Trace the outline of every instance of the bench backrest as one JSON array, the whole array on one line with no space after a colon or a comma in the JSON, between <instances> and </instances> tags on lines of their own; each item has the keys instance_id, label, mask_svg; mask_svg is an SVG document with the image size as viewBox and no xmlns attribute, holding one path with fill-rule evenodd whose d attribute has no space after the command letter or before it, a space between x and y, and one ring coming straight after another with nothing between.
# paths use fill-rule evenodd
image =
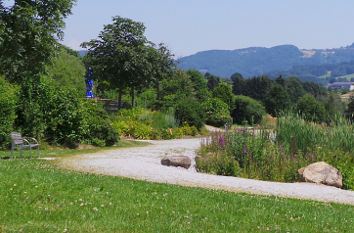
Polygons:
<instances>
[{"instance_id":1,"label":"bench backrest","mask_svg":"<svg viewBox=\"0 0 354 233\"><path fill-rule=\"evenodd\" d=\"M11 136L11 140L13 145L20 145L24 144L24 141L21 134L16 132L13 132L9 135Z\"/></svg>"}]
</instances>

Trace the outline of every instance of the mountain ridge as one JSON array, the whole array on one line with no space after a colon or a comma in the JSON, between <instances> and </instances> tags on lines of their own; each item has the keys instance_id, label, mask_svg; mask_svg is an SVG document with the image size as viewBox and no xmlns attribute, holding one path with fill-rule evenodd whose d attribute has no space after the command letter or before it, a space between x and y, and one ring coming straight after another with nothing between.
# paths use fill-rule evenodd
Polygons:
<instances>
[{"instance_id":1,"label":"mountain ridge","mask_svg":"<svg viewBox=\"0 0 354 233\"><path fill-rule=\"evenodd\" d=\"M275 46L270 48L264 47L253 47L231 50L213 50L201 51L189 56L183 57L177 60L179 68L186 70L190 69L194 69L220 76L221 77L228 78L233 74L237 72L247 77L280 73L287 73L299 67L307 66L338 65L342 63L349 63L354 61L354 43L345 47L326 49L300 49L294 45L288 44ZM303 75L301 71L296 71L297 74ZM313 79L314 75L310 74Z\"/></svg>"}]
</instances>

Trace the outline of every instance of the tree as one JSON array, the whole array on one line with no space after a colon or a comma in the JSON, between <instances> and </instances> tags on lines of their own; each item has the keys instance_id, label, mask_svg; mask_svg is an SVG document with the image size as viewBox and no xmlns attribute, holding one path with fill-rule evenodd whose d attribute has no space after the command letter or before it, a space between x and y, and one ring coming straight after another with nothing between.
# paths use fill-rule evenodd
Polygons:
<instances>
[{"instance_id":1,"label":"tree","mask_svg":"<svg viewBox=\"0 0 354 233\"><path fill-rule=\"evenodd\" d=\"M159 107L164 109L165 111L166 109L175 107L175 106L179 99L184 99L188 97L195 99L196 94L196 90L194 89L194 85L189 75L188 75L183 71L177 70L169 79L165 79L161 81L161 103L158 103Z\"/></svg>"},{"instance_id":2,"label":"tree","mask_svg":"<svg viewBox=\"0 0 354 233\"><path fill-rule=\"evenodd\" d=\"M208 91L207 81L204 76L200 72L193 70L189 70L188 72L187 70L187 75L189 75L191 81L194 89L195 91L195 95L196 99L202 102L203 102L212 96L211 95L211 94L209 90Z\"/></svg>"},{"instance_id":3,"label":"tree","mask_svg":"<svg viewBox=\"0 0 354 233\"><path fill-rule=\"evenodd\" d=\"M236 95L241 95L245 93L246 82L244 78L243 78L241 74L237 73L235 73L235 74L231 76L231 78L233 89L233 93Z\"/></svg>"},{"instance_id":4,"label":"tree","mask_svg":"<svg viewBox=\"0 0 354 233\"><path fill-rule=\"evenodd\" d=\"M41 74L45 72L45 67L51 60L58 48L57 40L63 37L64 18L70 14L75 0L16 0L13 5L9 7L5 7L2 0L0 3L0 30L1 34L0 41L0 73L4 74L7 79L14 83L20 84L20 101L18 105L17 122L18 126L22 128L23 132L28 135L38 136L40 126L42 114L38 103L40 79Z\"/></svg>"},{"instance_id":5,"label":"tree","mask_svg":"<svg viewBox=\"0 0 354 233\"><path fill-rule=\"evenodd\" d=\"M230 115L229 106L221 100L218 98L211 98L202 104L202 106L206 116L206 123L211 125L214 126L219 127L232 123L232 119Z\"/></svg>"},{"instance_id":6,"label":"tree","mask_svg":"<svg viewBox=\"0 0 354 233\"><path fill-rule=\"evenodd\" d=\"M221 80L220 78L209 73L206 73L205 76L206 80L207 78L208 83L209 84L207 84L210 91L211 91L218 85Z\"/></svg>"},{"instance_id":7,"label":"tree","mask_svg":"<svg viewBox=\"0 0 354 233\"><path fill-rule=\"evenodd\" d=\"M213 93L213 97L221 99L222 101L228 105L231 110L233 99L233 97L232 86L224 81L222 81L214 88Z\"/></svg>"},{"instance_id":8,"label":"tree","mask_svg":"<svg viewBox=\"0 0 354 233\"><path fill-rule=\"evenodd\" d=\"M309 94L305 94L304 96L300 98L297 104L297 110L300 115L305 119L309 121L319 122L319 123L324 121L325 119L326 113L324 105L320 102L316 100L313 96Z\"/></svg>"},{"instance_id":9,"label":"tree","mask_svg":"<svg viewBox=\"0 0 354 233\"><path fill-rule=\"evenodd\" d=\"M191 126L194 126L200 129L203 127L204 123L204 118L205 118L203 110L201 107L200 103L193 98L189 97L185 97L185 98L178 99L176 104L175 107L175 116L178 121L180 125L187 124Z\"/></svg>"},{"instance_id":10,"label":"tree","mask_svg":"<svg viewBox=\"0 0 354 233\"><path fill-rule=\"evenodd\" d=\"M341 99L339 95L335 93L330 93L328 97L324 100L324 103L327 115L328 120L334 120L336 116L343 115L341 114L345 113L345 104Z\"/></svg>"},{"instance_id":11,"label":"tree","mask_svg":"<svg viewBox=\"0 0 354 233\"><path fill-rule=\"evenodd\" d=\"M286 78L285 85L286 89L292 102L292 103L296 103L299 99L301 97L306 94L306 91L305 91L301 82L298 78L292 77L287 79Z\"/></svg>"},{"instance_id":12,"label":"tree","mask_svg":"<svg viewBox=\"0 0 354 233\"><path fill-rule=\"evenodd\" d=\"M57 47L56 39L62 39L63 35L62 29L64 25L64 18L70 14L75 0L48 0L44 1L34 0L16 0L12 6L7 8L0 1L0 29L1 33L0 50L0 71L5 75L7 79L20 83L25 79L32 79L36 77L39 81L38 74L44 71L45 65L49 62Z\"/></svg>"},{"instance_id":13,"label":"tree","mask_svg":"<svg viewBox=\"0 0 354 233\"><path fill-rule=\"evenodd\" d=\"M232 112L231 114L234 121L234 123L241 124L257 124L261 122L263 118L263 117L266 113L264 106L258 101L249 97L245 96L235 96L234 101Z\"/></svg>"},{"instance_id":14,"label":"tree","mask_svg":"<svg viewBox=\"0 0 354 233\"><path fill-rule=\"evenodd\" d=\"M18 99L18 88L14 86L7 82L4 78L0 76L0 110L1 108L0 117L0 147L1 149L4 144L6 144L8 136L11 132L13 129L14 124L16 116L16 107Z\"/></svg>"},{"instance_id":15,"label":"tree","mask_svg":"<svg viewBox=\"0 0 354 233\"><path fill-rule=\"evenodd\" d=\"M267 111L267 112L273 116L277 116L284 111L289 108L290 104L290 99L288 94L285 89L281 86L277 84L270 89L270 90L267 97L264 101Z\"/></svg>"},{"instance_id":16,"label":"tree","mask_svg":"<svg viewBox=\"0 0 354 233\"><path fill-rule=\"evenodd\" d=\"M345 112L346 115L348 119L350 119L353 123L354 119L354 98L351 98L349 103L348 104L347 108Z\"/></svg>"},{"instance_id":17,"label":"tree","mask_svg":"<svg viewBox=\"0 0 354 233\"><path fill-rule=\"evenodd\" d=\"M262 77L255 77L251 79L247 80L247 85L243 94L252 98L263 102L266 99L269 92L273 85L273 81L269 79L269 78L265 76L260 76Z\"/></svg>"},{"instance_id":18,"label":"tree","mask_svg":"<svg viewBox=\"0 0 354 233\"><path fill-rule=\"evenodd\" d=\"M88 49L86 63L94 68L97 79L101 81L107 81L112 88L118 89L118 93L119 105L121 106L123 91L129 88L131 97L133 107L135 103L135 97L136 91L140 91L144 88L148 87L153 83L158 87L160 80L165 77L168 72L170 72L173 63L172 56L166 47L161 44L157 49L154 44L147 39L145 35L145 27L143 23L137 22L127 18L118 17L114 17L112 24L105 25L103 30L100 34L98 38L82 44L82 47Z\"/></svg>"}]
</instances>

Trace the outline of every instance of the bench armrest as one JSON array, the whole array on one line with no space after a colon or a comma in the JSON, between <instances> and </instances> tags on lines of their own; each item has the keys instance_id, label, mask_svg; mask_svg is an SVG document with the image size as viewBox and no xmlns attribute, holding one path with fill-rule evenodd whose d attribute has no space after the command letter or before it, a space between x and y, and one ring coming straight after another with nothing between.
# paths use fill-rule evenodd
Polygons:
<instances>
[{"instance_id":1,"label":"bench armrest","mask_svg":"<svg viewBox=\"0 0 354 233\"><path fill-rule=\"evenodd\" d=\"M34 138L29 137L25 137L23 138L24 140L25 141L29 144L38 144L39 145L38 141ZM30 143L31 142L33 143Z\"/></svg>"}]
</instances>

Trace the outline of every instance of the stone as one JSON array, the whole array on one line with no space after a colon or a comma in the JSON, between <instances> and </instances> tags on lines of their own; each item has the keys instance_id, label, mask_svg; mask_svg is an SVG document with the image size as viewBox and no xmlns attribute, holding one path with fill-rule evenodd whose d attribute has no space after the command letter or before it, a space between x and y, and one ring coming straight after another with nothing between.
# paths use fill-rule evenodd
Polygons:
<instances>
[{"instance_id":1,"label":"stone","mask_svg":"<svg viewBox=\"0 0 354 233\"><path fill-rule=\"evenodd\" d=\"M191 166L192 161L191 160L189 157L185 156L171 156L169 157L164 158L161 160L161 164L165 166L182 167L186 169L189 169Z\"/></svg>"},{"instance_id":2,"label":"stone","mask_svg":"<svg viewBox=\"0 0 354 233\"><path fill-rule=\"evenodd\" d=\"M305 182L312 183L321 184L329 186L333 186L338 188L342 188L343 186L343 179L342 175L339 170L332 166L324 162L318 162L310 165L304 168L299 169L298 172L302 177Z\"/></svg>"}]
</instances>

